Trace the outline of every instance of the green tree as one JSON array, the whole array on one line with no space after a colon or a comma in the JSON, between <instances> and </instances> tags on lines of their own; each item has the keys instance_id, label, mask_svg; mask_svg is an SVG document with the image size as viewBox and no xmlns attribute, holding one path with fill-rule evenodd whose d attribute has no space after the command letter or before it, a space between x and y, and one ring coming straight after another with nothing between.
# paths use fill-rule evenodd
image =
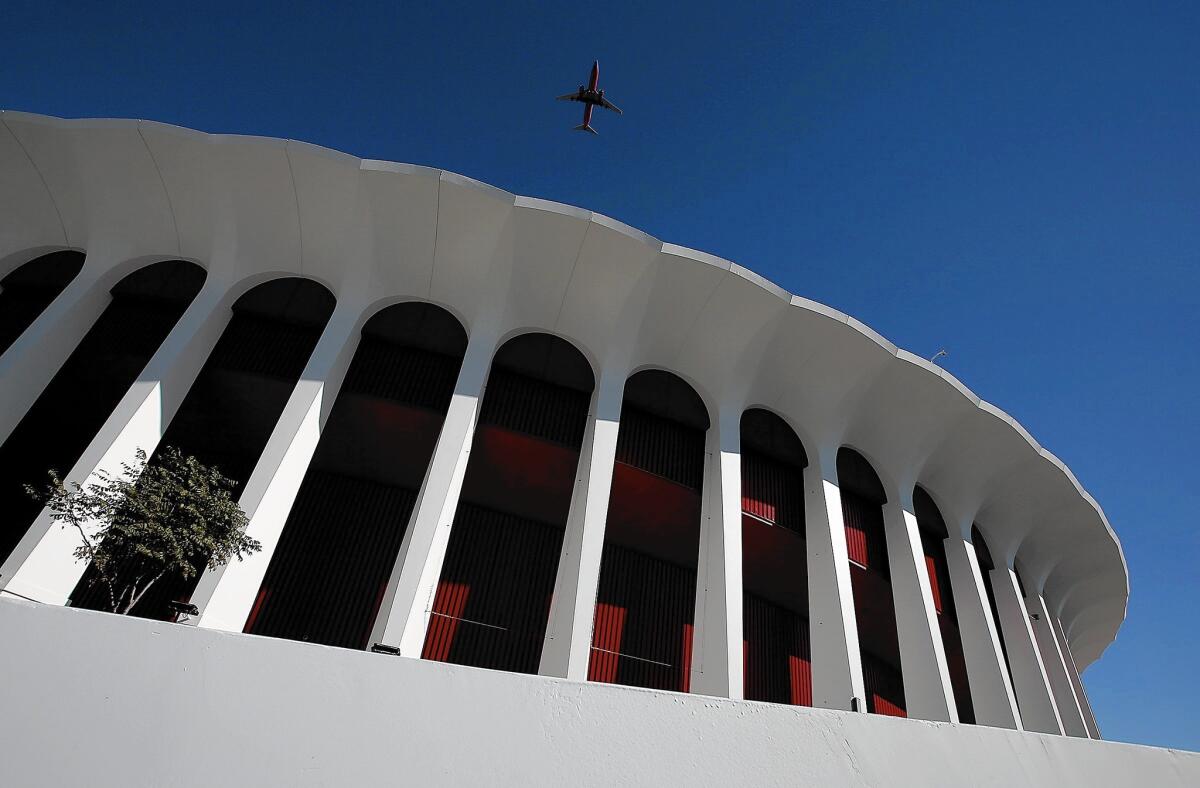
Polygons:
<instances>
[{"instance_id":1,"label":"green tree","mask_svg":"<svg viewBox=\"0 0 1200 788\"><path fill-rule=\"evenodd\" d=\"M63 527L78 529L83 543L73 551L77 558L91 562L95 582L107 587L110 611L126 615L163 576L178 575L185 579L261 550L261 544L244 534L248 519L232 496L236 482L173 447L165 447L150 463L145 451L139 449L134 464L123 463L123 472L115 477L104 471L97 472L97 480L86 484L64 483L54 470L49 471L49 483L40 490L26 485L27 492L44 504Z\"/></svg>"}]
</instances>

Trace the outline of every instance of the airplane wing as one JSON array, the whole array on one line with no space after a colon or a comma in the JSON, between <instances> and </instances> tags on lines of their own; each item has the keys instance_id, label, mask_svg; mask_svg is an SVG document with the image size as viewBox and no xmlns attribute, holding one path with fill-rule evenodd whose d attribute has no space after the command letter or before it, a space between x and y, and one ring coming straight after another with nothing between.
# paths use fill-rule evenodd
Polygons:
<instances>
[{"instance_id":1,"label":"airplane wing","mask_svg":"<svg viewBox=\"0 0 1200 788\"><path fill-rule=\"evenodd\" d=\"M605 98L601 96L600 101L601 106L605 108L615 112L619 115L623 114L622 110L621 110Z\"/></svg>"},{"instance_id":2,"label":"airplane wing","mask_svg":"<svg viewBox=\"0 0 1200 788\"><path fill-rule=\"evenodd\" d=\"M582 91L576 91L571 93L562 95L557 97L556 100L573 101L582 101Z\"/></svg>"}]
</instances>

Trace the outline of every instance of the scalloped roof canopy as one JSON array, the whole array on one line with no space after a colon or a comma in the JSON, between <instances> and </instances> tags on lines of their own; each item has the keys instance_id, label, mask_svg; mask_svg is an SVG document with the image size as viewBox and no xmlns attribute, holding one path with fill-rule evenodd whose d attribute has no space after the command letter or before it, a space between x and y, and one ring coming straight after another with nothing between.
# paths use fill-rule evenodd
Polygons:
<instances>
[{"instance_id":1,"label":"scalloped roof canopy","mask_svg":"<svg viewBox=\"0 0 1200 788\"><path fill-rule=\"evenodd\" d=\"M3 111L0 129L0 277L41 252L66 248L87 251L87 267L119 268L175 257L196 262L230 287L276 275L303 275L323 283L339 299L362 299L370 311L400 300L421 299L441 304L459 318L468 331L493 330L504 336L534 329L560 335L580 349L593 366L599 386L647 367L673 371L693 385L713 414L762 407L779 415L797 432L809 457L832 458L840 446L850 446L867 458L889 491L922 487L934 499L951 532L967 536L977 522L996 557L1018 568L1026 585L1043 591L1050 610L1059 616L1080 670L1100 656L1124 621L1129 593L1127 566L1118 540L1102 511L1067 467L1002 410L982 400L945 370L897 347L851 316L793 294L728 260L659 240L607 217L562 204L520 196L442 170L371 160L289 140L211 134L138 120L71 120Z\"/></svg>"}]
</instances>

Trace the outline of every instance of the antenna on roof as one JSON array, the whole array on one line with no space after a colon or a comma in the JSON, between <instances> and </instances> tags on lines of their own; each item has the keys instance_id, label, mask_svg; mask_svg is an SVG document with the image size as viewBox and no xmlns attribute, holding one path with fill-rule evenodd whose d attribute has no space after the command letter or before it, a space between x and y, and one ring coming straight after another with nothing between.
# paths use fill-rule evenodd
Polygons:
<instances>
[{"instance_id":1,"label":"antenna on roof","mask_svg":"<svg viewBox=\"0 0 1200 788\"><path fill-rule=\"evenodd\" d=\"M930 362L936 364L939 358L949 355L945 348L941 349L930 358Z\"/></svg>"}]
</instances>

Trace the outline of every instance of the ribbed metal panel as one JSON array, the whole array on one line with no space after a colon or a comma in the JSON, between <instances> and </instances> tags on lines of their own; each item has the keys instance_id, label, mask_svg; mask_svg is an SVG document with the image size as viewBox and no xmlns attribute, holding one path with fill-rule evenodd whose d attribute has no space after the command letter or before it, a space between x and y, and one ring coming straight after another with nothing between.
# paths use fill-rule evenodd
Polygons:
<instances>
[{"instance_id":1,"label":"ribbed metal panel","mask_svg":"<svg viewBox=\"0 0 1200 788\"><path fill-rule=\"evenodd\" d=\"M812 706L812 675L808 619L756 595L745 593L744 598L744 691L746 699L804 706Z\"/></svg>"},{"instance_id":2,"label":"ribbed metal panel","mask_svg":"<svg viewBox=\"0 0 1200 788\"><path fill-rule=\"evenodd\" d=\"M695 571L625 548L606 543L603 553L588 678L593 681L685 692L689 690L696 577Z\"/></svg>"},{"instance_id":3,"label":"ribbed metal panel","mask_svg":"<svg viewBox=\"0 0 1200 788\"><path fill-rule=\"evenodd\" d=\"M495 367L490 374L480 417L483 422L577 448L581 445L586 424L590 395L584 392L536 379Z\"/></svg>"},{"instance_id":4,"label":"ribbed metal panel","mask_svg":"<svg viewBox=\"0 0 1200 788\"><path fill-rule=\"evenodd\" d=\"M704 457L704 432L632 407L627 404L622 409L616 456L617 460L697 490L702 488Z\"/></svg>"},{"instance_id":5,"label":"ribbed metal panel","mask_svg":"<svg viewBox=\"0 0 1200 788\"><path fill-rule=\"evenodd\" d=\"M863 652L862 657L863 674L869 712L890 716L907 717L901 674L897 669L868 653Z\"/></svg>"},{"instance_id":6,"label":"ribbed metal panel","mask_svg":"<svg viewBox=\"0 0 1200 788\"><path fill-rule=\"evenodd\" d=\"M802 477L798 469L756 453L743 452L741 456L742 504L743 512L765 521L788 529L804 537L805 531Z\"/></svg>"},{"instance_id":7,"label":"ribbed metal panel","mask_svg":"<svg viewBox=\"0 0 1200 788\"><path fill-rule=\"evenodd\" d=\"M952 587L950 583L943 538L922 529L921 537L926 567L930 581L932 595L944 646L952 688L961 722L971 723L975 721L966 671L960 632L958 627Z\"/></svg>"},{"instance_id":8,"label":"ribbed metal panel","mask_svg":"<svg viewBox=\"0 0 1200 788\"><path fill-rule=\"evenodd\" d=\"M417 495L412 490L309 469L301 486L244 630L249 633L351 648L365 648Z\"/></svg>"},{"instance_id":9,"label":"ribbed metal panel","mask_svg":"<svg viewBox=\"0 0 1200 788\"><path fill-rule=\"evenodd\" d=\"M422 656L427 659L523 673L537 673L562 540L562 531L554 527L460 502L435 598Z\"/></svg>"},{"instance_id":10,"label":"ribbed metal panel","mask_svg":"<svg viewBox=\"0 0 1200 788\"><path fill-rule=\"evenodd\" d=\"M225 371L235 371L288 380L298 379L322 331L322 326L287 323L246 313L235 312L223 334L211 353L206 366L212 365Z\"/></svg>"},{"instance_id":11,"label":"ribbed metal panel","mask_svg":"<svg viewBox=\"0 0 1200 788\"><path fill-rule=\"evenodd\" d=\"M461 358L399 345L372 336L363 336L342 385L341 392L383 398L443 412L448 408L461 364Z\"/></svg>"},{"instance_id":12,"label":"ribbed metal panel","mask_svg":"<svg viewBox=\"0 0 1200 788\"><path fill-rule=\"evenodd\" d=\"M842 490L841 499L848 550L850 560L888 577L888 567L882 510L879 504L857 494Z\"/></svg>"}]
</instances>

